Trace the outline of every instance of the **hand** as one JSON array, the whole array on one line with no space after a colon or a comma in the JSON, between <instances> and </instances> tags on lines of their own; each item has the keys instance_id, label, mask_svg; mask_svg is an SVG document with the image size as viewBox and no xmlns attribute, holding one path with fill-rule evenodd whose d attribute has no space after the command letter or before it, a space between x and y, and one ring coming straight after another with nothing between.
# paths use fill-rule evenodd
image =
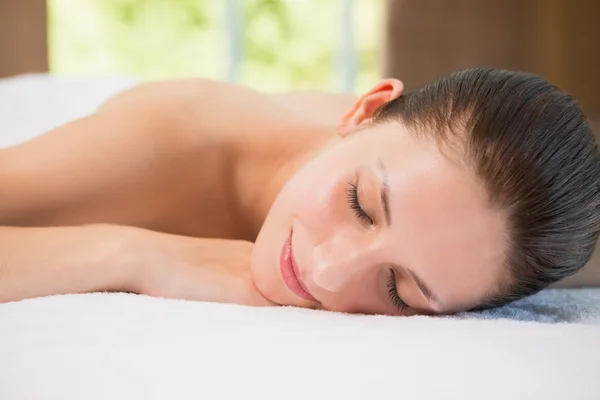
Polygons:
<instances>
[{"instance_id":1,"label":"hand","mask_svg":"<svg viewBox=\"0 0 600 400\"><path fill-rule=\"evenodd\" d=\"M140 230L140 235L136 237L134 246L129 246L129 251L133 251L134 256L130 257L136 266L137 282L133 285L137 293L159 297L260 306L269 306L276 305L265 298L257 289L252 278L250 268L250 260L253 246L251 242L220 239L196 238L166 234L150 231Z\"/></svg>"}]
</instances>

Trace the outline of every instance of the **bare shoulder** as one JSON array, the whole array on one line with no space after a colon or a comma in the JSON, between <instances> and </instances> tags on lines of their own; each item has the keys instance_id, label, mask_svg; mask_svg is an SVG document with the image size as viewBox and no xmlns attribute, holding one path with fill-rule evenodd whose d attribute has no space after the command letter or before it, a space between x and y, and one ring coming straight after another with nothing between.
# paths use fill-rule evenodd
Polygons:
<instances>
[{"instance_id":1,"label":"bare shoulder","mask_svg":"<svg viewBox=\"0 0 600 400\"><path fill-rule=\"evenodd\" d=\"M351 94L328 93L322 92L298 92L266 94L242 86L229 83L200 78L150 82L141 84L116 95L102 105L100 109L105 109L132 103L152 101L174 103L182 107L196 107L202 104L206 107L213 108L218 105L221 111L211 116L229 112L244 114L251 110L253 115L260 114L264 120L266 114L284 113L287 117L306 118L315 122L336 126L340 119L355 103L356 97Z\"/></svg>"},{"instance_id":2,"label":"bare shoulder","mask_svg":"<svg viewBox=\"0 0 600 400\"><path fill-rule=\"evenodd\" d=\"M158 105L162 104L170 110L188 111L187 122L192 123L197 120L205 128L211 128L211 121L221 126L225 123L232 124L231 128L242 128L246 126L267 123L275 124L283 120L287 122L297 120L305 115L299 115L298 111L308 107L318 109L320 105L309 105L316 100L301 94L268 95L240 85L224 82L201 78L146 82L131 88L109 99L100 107L101 111L110 108L152 103ZM333 104L332 100L325 101L323 98L321 108L326 103ZM321 98L322 94L315 97Z\"/></svg>"},{"instance_id":3,"label":"bare shoulder","mask_svg":"<svg viewBox=\"0 0 600 400\"><path fill-rule=\"evenodd\" d=\"M105 109L126 104L153 101L160 101L181 103L191 101L195 103L200 102L209 98L219 98L244 90L239 86L203 78L190 78L183 79L143 82L124 91L116 94L101 105L100 109Z\"/></svg>"},{"instance_id":4,"label":"bare shoulder","mask_svg":"<svg viewBox=\"0 0 600 400\"><path fill-rule=\"evenodd\" d=\"M278 103L305 117L324 123L331 125L337 125L341 117L353 106L357 99L357 97L351 94L316 92L292 92L290 93L283 93L271 94L270 97Z\"/></svg>"}]
</instances>

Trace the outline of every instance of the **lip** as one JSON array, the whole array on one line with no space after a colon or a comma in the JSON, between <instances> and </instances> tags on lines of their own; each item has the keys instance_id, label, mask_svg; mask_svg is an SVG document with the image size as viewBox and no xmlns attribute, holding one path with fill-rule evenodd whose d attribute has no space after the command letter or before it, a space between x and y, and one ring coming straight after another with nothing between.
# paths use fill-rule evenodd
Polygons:
<instances>
[{"instance_id":1,"label":"lip","mask_svg":"<svg viewBox=\"0 0 600 400\"><path fill-rule=\"evenodd\" d=\"M292 235L291 232L282 249L280 261L280 268L283 280L288 288L295 294L303 299L315 302L317 301L308 291L301 281L300 275L294 259L291 244Z\"/></svg>"}]
</instances>

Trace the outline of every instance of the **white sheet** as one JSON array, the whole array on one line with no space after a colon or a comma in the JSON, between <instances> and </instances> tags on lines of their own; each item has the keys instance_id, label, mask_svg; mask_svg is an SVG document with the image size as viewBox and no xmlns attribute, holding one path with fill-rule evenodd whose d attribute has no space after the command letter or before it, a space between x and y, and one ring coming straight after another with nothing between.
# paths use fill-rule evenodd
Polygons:
<instances>
[{"instance_id":1,"label":"white sheet","mask_svg":"<svg viewBox=\"0 0 600 400\"><path fill-rule=\"evenodd\" d=\"M429 399L600 399L600 289L580 290L550 290L506 308L480 314L465 314L449 318L357 316L288 308L256 308L169 300L122 294L100 294L57 296L0 305L0 399L229 399L233 398L270 399L366 399L378 398ZM31 76L0 82L0 147L22 141L56 125L93 110L103 98L131 84L131 80L118 78L60 79Z\"/></svg>"},{"instance_id":2,"label":"white sheet","mask_svg":"<svg viewBox=\"0 0 600 400\"><path fill-rule=\"evenodd\" d=\"M15 144L40 134L59 125L88 114L95 110L105 99L135 83L133 79L122 77L52 77L45 75L34 74L5 79L0 79L0 148Z\"/></svg>"},{"instance_id":3,"label":"white sheet","mask_svg":"<svg viewBox=\"0 0 600 400\"><path fill-rule=\"evenodd\" d=\"M130 295L93 294L51 297L0 306L0 392L3 399L229 399L237 398L268 399L368 399L381 398L424 399L599 399L600 327L574 324L545 324L504 320L467 320L421 317L399 318L376 316L354 316L290 308L268 309L166 300Z\"/></svg>"}]
</instances>

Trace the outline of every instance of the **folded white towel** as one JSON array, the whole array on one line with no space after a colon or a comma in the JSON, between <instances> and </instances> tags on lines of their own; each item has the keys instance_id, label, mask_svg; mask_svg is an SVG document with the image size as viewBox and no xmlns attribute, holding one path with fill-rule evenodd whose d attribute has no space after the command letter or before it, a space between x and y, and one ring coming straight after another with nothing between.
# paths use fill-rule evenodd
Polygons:
<instances>
[{"instance_id":1,"label":"folded white towel","mask_svg":"<svg viewBox=\"0 0 600 400\"><path fill-rule=\"evenodd\" d=\"M450 317L397 317L349 315L292 308L258 308L160 299L124 294L91 294L58 296L0 305L0 399L234 399L384 399L596 399L600 398L600 326L590 324L522 322L511 319L480 319L494 317L491 313ZM572 308L580 299L593 297L597 315L597 290L543 294L522 304L520 310L497 316L526 315L528 319L566 319L546 307L547 296L562 296ZM577 322L592 321L587 310Z\"/></svg>"}]
</instances>

